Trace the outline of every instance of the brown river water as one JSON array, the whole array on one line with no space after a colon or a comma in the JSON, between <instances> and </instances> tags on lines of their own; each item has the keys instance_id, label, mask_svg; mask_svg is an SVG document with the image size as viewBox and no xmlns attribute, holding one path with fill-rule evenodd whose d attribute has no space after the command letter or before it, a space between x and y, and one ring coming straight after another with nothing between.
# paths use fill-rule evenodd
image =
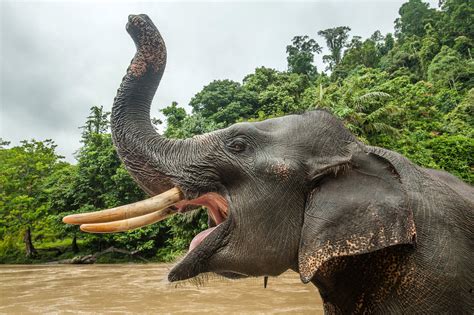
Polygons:
<instances>
[{"instance_id":1,"label":"brown river water","mask_svg":"<svg viewBox=\"0 0 474 315\"><path fill-rule=\"evenodd\" d=\"M289 271L276 278L269 278L268 287L263 289L263 278L256 278L240 280L228 280L213 276L199 284L188 281L177 284L168 284L166 277L171 265L165 264L128 264L98 265L0 265L0 314L227 314L323 314L321 300L314 286L310 284L305 285L300 282L298 274Z\"/></svg>"}]
</instances>

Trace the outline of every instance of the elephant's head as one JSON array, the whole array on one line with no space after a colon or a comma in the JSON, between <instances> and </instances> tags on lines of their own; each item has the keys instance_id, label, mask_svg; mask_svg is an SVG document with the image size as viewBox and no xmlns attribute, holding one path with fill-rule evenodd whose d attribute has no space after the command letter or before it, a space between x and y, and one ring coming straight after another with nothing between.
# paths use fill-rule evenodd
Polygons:
<instances>
[{"instance_id":1,"label":"elephant's head","mask_svg":"<svg viewBox=\"0 0 474 315\"><path fill-rule=\"evenodd\" d=\"M330 113L320 110L257 122L238 123L228 128L184 140L170 140L157 134L150 122L149 112L151 102L165 68L166 50L160 34L150 19L144 15L130 16L127 28L137 47L137 52L128 69L114 102L112 117L113 140L120 156L130 173L143 189L152 196L177 186L185 198L174 206L177 211L186 211L189 205L206 205L215 226L199 234L192 242L190 252L169 272L170 281L184 280L204 272L215 272L229 277L278 275L290 268L299 271L304 282L309 281L324 262L334 257L365 253L397 244L412 243L415 232L411 212L408 208L404 190L394 167L386 160L361 143Z\"/></svg>"}]
</instances>

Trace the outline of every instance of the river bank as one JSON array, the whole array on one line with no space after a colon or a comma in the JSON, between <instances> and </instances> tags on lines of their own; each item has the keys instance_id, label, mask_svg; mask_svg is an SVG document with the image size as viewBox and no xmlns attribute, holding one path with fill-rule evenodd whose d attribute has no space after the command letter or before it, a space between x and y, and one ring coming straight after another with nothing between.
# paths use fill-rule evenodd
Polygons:
<instances>
[{"instance_id":1,"label":"river bank","mask_svg":"<svg viewBox=\"0 0 474 315\"><path fill-rule=\"evenodd\" d=\"M130 250L123 248L112 246L104 246L103 248L93 249L80 239L76 245L76 250L72 249L70 238L53 242L43 242L36 245L35 248L36 252L34 256L27 257L24 249L21 243L15 242L8 243L4 242L0 242L0 265L5 264L18 265L41 264L83 264L98 263L105 264L128 263L164 263L173 261L184 253L184 251L173 251L168 248L161 248L155 253L143 252L136 250Z\"/></svg>"}]
</instances>

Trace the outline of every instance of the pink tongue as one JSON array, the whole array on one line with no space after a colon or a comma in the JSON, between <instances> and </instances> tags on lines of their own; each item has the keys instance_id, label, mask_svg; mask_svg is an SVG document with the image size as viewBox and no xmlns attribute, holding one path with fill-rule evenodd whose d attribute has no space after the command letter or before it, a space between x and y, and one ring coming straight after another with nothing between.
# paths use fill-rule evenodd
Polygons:
<instances>
[{"instance_id":1,"label":"pink tongue","mask_svg":"<svg viewBox=\"0 0 474 315\"><path fill-rule=\"evenodd\" d=\"M191 251L201 243L216 227L211 227L201 232L195 236L191 242L189 247L189 251Z\"/></svg>"}]
</instances>

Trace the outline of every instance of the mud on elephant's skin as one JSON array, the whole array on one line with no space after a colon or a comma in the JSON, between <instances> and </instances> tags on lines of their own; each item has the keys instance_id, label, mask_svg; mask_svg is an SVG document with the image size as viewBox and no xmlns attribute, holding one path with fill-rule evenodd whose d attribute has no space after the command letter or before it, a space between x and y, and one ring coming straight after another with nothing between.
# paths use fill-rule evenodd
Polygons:
<instances>
[{"instance_id":1,"label":"mud on elephant's skin","mask_svg":"<svg viewBox=\"0 0 474 315\"><path fill-rule=\"evenodd\" d=\"M177 207L184 212L189 204L207 205L213 227L195 238L188 253L170 272L169 281L183 280L205 272L213 272L231 277L254 276L277 276L289 268L299 273L303 282L311 282L319 288L327 313L356 313L360 312L391 313L427 312L432 313L468 313L473 311L473 227L474 189L447 173L419 167L397 153L361 143L330 113L319 110L251 123L238 123L225 129L183 140L166 139L155 132L149 117L150 105L164 70L166 59L166 48L157 28L146 15L129 16L127 28L138 49L115 98L112 115L112 130L114 143L120 156L130 173L143 189L152 196L177 186L185 198Z\"/></svg>"}]
</instances>

